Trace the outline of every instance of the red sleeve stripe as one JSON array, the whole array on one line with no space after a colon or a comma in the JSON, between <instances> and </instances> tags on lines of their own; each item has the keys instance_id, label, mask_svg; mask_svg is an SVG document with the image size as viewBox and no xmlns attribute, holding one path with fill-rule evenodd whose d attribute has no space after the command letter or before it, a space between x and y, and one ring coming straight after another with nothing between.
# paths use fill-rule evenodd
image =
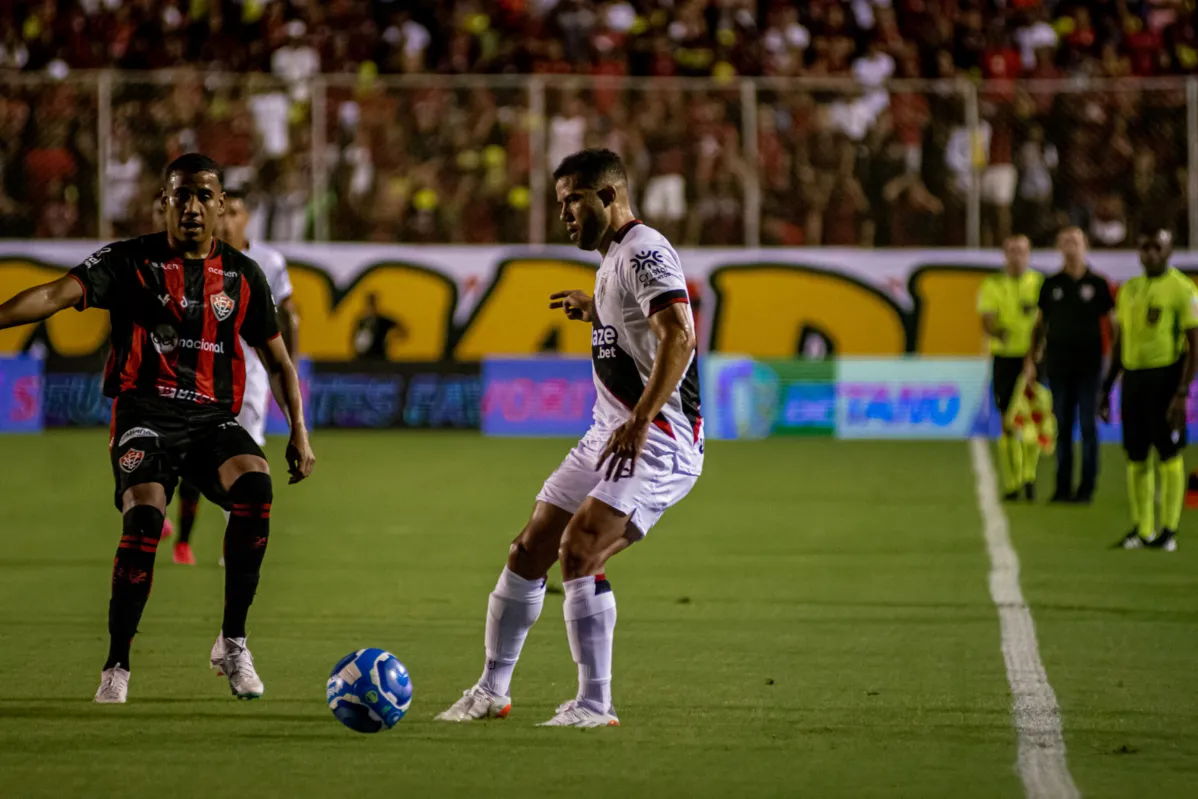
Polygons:
<instances>
[{"instance_id":1,"label":"red sleeve stripe","mask_svg":"<svg viewBox=\"0 0 1198 799\"><path fill-rule=\"evenodd\" d=\"M662 310L672 304L683 303L689 304L689 299L686 290L682 289L678 289L664 292L653 299L650 303L648 315L651 316Z\"/></svg>"},{"instance_id":2,"label":"red sleeve stripe","mask_svg":"<svg viewBox=\"0 0 1198 799\"><path fill-rule=\"evenodd\" d=\"M83 298L80 303L75 306L78 310L82 311L88 309L88 296L87 287L81 278L74 273L68 272L67 275L78 283L83 293Z\"/></svg>"}]
</instances>

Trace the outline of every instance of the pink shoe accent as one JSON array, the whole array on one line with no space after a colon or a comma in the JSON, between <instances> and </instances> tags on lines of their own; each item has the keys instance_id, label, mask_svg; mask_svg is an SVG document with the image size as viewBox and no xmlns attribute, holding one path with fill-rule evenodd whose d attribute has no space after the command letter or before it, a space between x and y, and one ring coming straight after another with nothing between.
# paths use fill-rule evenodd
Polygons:
<instances>
[{"instance_id":1,"label":"pink shoe accent","mask_svg":"<svg viewBox=\"0 0 1198 799\"><path fill-rule=\"evenodd\" d=\"M171 537L174 533L174 528L172 523L169 519L165 519L163 527L161 537L165 539Z\"/></svg>"},{"instance_id":2,"label":"pink shoe accent","mask_svg":"<svg viewBox=\"0 0 1198 799\"><path fill-rule=\"evenodd\" d=\"M195 565L196 561L189 543L180 542L175 545L173 551L173 559L175 564L182 565Z\"/></svg>"}]
</instances>

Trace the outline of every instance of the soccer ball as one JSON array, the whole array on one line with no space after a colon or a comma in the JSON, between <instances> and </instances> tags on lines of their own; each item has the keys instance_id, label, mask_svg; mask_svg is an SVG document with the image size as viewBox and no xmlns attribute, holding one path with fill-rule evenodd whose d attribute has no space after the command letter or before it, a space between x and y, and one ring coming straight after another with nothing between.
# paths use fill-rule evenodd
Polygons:
<instances>
[{"instance_id":1,"label":"soccer ball","mask_svg":"<svg viewBox=\"0 0 1198 799\"><path fill-rule=\"evenodd\" d=\"M357 732L372 733L391 728L403 718L411 704L412 686L406 667L392 654L379 648L367 648L345 655L333 668L327 684L327 702L334 715L344 725Z\"/></svg>"}]
</instances>

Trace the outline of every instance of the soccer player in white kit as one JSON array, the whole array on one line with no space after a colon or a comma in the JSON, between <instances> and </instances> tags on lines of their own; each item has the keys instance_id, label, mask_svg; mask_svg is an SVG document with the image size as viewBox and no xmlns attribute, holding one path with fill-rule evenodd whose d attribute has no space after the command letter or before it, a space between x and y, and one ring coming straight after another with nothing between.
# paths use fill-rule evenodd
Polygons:
<instances>
[{"instance_id":1,"label":"soccer player in white kit","mask_svg":"<svg viewBox=\"0 0 1198 799\"><path fill-rule=\"evenodd\" d=\"M686 284L675 250L661 234L637 220L631 210L626 172L620 158L611 151L590 149L568 156L555 171L556 193L570 237L582 250L597 250L603 255L592 297L581 290L551 294L550 309L561 308L570 319L591 323L593 371L597 394L591 428L542 486L530 521L510 547L507 563L489 600L485 637L486 660L481 679L437 719L456 722L508 716L511 707L510 683L524 640L543 607L547 570L560 558L564 592L564 614L571 653L578 667L579 685L576 697L559 707L556 715L541 726L582 727L619 726L611 696L612 645L616 618L615 596L603 570L608 559L644 537L665 511L688 494L702 471L704 451L694 327Z\"/></svg>"},{"instance_id":2,"label":"soccer player in white kit","mask_svg":"<svg viewBox=\"0 0 1198 799\"><path fill-rule=\"evenodd\" d=\"M217 234L222 240L243 252L258 264L266 277L275 302L281 335L290 356L295 359L298 330L297 316L292 301L292 288L285 258L279 251L259 242L249 242L246 232L251 216L244 190L226 190L225 212L218 223ZM245 346L246 380L242 408L236 419L259 446L264 446L271 387L266 370L251 347ZM198 510L200 495L198 489L184 482L179 488L179 535L173 549L173 562L183 565L195 565L195 558L190 546L190 536Z\"/></svg>"}]
</instances>

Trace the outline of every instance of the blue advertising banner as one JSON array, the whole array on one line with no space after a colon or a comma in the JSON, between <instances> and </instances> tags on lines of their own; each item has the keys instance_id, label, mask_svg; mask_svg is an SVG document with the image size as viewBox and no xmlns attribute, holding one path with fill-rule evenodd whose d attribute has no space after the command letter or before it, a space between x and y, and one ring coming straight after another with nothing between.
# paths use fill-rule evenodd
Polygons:
<instances>
[{"instance_id":1,"label":"blue advertising banner","mask_svg":"<svg viewBox=\"0 0 1198 799\"><path fill-rule=\"evenodd\" d=\"M309 414L314 427L379 428L395 427L418 428L478 429L482 390L479 367L475 364L444 362L426 364L382 361L327 364L316 364L310 386L311 397Z\"/></svg>"},{"instance_id":2,"label":"blue advertising banner","mask_svg":"<svg viewBox=\"0 0 1198 799\"><path fill-rule=\"evenodd\" d=\"M912 439L962 439L985 431L989 418L987 362L981 359L845 359L838 362L837 379L837 437L849 439L907 438Z\"/></svg>"},{"instance_id":3,"label":"blue advertising banner","mask_svg":"<svg viewBox=\"0 0 1198 799\"><path fill-rule=\"evenodd\" d=\"M22 355L13 357L0 357L0 433L36 433L43 429L42 387L43 361L39 358Z\"/></svg>"},{"instance_id":4,"label":"blue advertising banner","mask_svg":"<svg viewBox=\"0 0 1198 799\"><path fill-rule=\"evenodd\" d=\"M591 425L595 393L590 358L549 358L487 359L483 363L482 429L485 435L504 436L564 436L581 437Z\"/></svg>"},{"instance_id":5,"label":"blue advertising banner","mask_svg":"<svg viewBox=\"0 0 1198 799\"><path fill-rule=\"evenodd\" d=\"M312 428L311 386L313 369L311 360L301 356L295 363L299 379L304 405L307 425ZM268 395L269 406L266 427L266 435L288 435L289 429L285 416L275 400L273 392Z\"/></svg>"}]
</instances>

